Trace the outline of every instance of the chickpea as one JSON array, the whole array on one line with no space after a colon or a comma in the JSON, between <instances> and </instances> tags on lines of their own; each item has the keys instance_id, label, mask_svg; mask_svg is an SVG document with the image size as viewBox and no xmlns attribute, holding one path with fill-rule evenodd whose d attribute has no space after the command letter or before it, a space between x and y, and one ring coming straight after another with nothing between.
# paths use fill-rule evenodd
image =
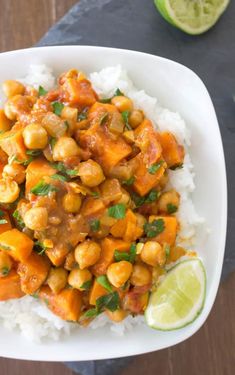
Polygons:
<instances>
[{"instance_id":1,"label":"chickpea","mask_svg":"<svg viewBox=\"0 0 235 375\"><path fill-rule=\"evenodd\" d=\"M10 271L12 267L12 261L10 257L7 253L3 252L0 252L0 277L2 277L7 276Z\"/></svg>"},{"instance_id":2,"label":"chickpea","mask_svg":"<svg viewBox=\"0 0 235 375\"><path fill-rule=\"evenodd\" d=\"M150 270L145 266L140 264L135 264L133 267L133 271L130 280L131 284L135 286L141 286L146 285L150 283L152 278Z\"/></svg>"},{"instance_id":3,"label":"chickpea","mask_svg":"<svg viewBox=\"0 0 235 375\"><path fill-rule=\"evenodd\" d=\"M3 83L2 88L2 89L4 93L7 98L20 94L23 94L25 90L25 89L24 85L19 82L15 80L7 80Z\"/></svg>"},{"instance_id":4,"label":"chickpea","mask_svg":"<svg viewBox=\"0 0 235 375\"><path fill-rule=\"evenodd\" d=\"M0 109L0 133L3 132L8 131L11 127L11 122L6 116L3 109Z\"/></svg>"},{"instance_id":5,"label":"chickpea","mask_svg":"<svg viewBox=\"0 0 235 375\"><path fill-rule=\"evenodd\" d=\"M73 138L69 137L62 137L58 139L53 149L53 159L56 161L63 161L69 157L78 156L80 152L80 150L76 142Z\"/></svg>"},{"instance_id":6,"label":"chickpea","mask_svg":"<svg viewBox=\"0 0 235 375\"><path fill-rule=\"evenodd\" d=\"M78 113L78 109L76 108L74 108L66 106L62 109L61 116L63 119L72 121L76 122L77 121Z\"/></svg>"},{"instance_id":7,"label":"chickpea","mask_svg":"<svg viewBox=\"0 0 235 375\"><path fill-rule=\"evenodd\" d=\"M142 111L138 110L134 110L130 113L129 117L129 121L128 121L132 128L136 128L137 127L142 123L144 119L144 115L143 115Z\"/></svg>"},{"instance_id":8,"label":"chickpea","mask_svg":"<svg viewBox=\"0 0 235 375\"><path fill-rule=\"evenodd\" d=\"M102 168L101 169L100 165L91 159L87 160L87 161L80 163L78 169L78 173L80 177L83 184L90 187L95 187L105 180L105 179Z\"/></svg>"},{"instance_id":9,"label":"chickpea","mask_svg":"<svg viewBox=\"0 0 235 375\"><path fill-rule=\"evenodd\" d=\"M3 203L11 203L15 201L18 198L20 191L19 187L16 181L9 177L5 177L7 178L0 179L0 202Z\"/></svg>"},{"instance_id":10,"label":"chickpea","mask_svg":"<svg viewBox=\"0 0 235 375\"><path fill-rule=\"evenodd\" d=\"M116 202L115 200L115 203L122 204L126 205L127 206L130 204L131 200L130 194L125 190L126 189L121 188L121 192L122 194L120 198L120 200L119 198Z\"/></svg>"},{"instance_id":11,"label":"chickpea","mask_svg":"<svg viewBox=\"0 0 235 375\"><path fill-rule=\"evenodd\" d=\"M20 95L16 95L8 99L4 106L4 111L7 118L11 120L15 120L17 117L19 113L23 113L28 112L31 110L31 104L27 97Z\"/></svg>"},{"instance_id":12,"label":"chickpea","mask_svg":"<svg viewBox=\"0 0 235 375\"><path fill-rule=\"evenodd\" d=\"M154 241L147 241L144 245L140 255L142 261L152 266L157 266L158 264L161 266L165 264L166 258L165 250L163 248L158 242Z\"/></svg>"},{"instance_id":13,"label":"chickpea","mask_svg":"<svg viewBox=\"0 0 235 375\"><path fill-rule=\"evenodd\" d=\"M86 240L78 245L75 249L75 258L77 262L79 265L80 269L83 269L88 267L96 263L99 259L101 251L101 249L100 245L93 241Z\"/></svg>"},{"instance_id":14,"label":"chickpea","mask_svg":"<svg viewBox=\"0 0 235 375\"><path fill-rule=\"evenodd\" d=\"M31 125L27 125L23 131L23 137L25 146L30 149L44 149L46 146L48 142L48 136L46 131L41 125L37 124L29 124Z\"/></svg>"},{"instance_id":15,"label":"chickpea","mask_svg":"<svg viewBox=\"0 0 235 375\"><path fill-rule=\"evenodd\" d=\"M179 205L180 197L178 193L174 190L171 190L166 192L161 195L158 201L158 207L159 211L165 213L169 213L167 214L173 213L177 210ZM175 210L175 211L171 211L171 208Z\"/></svg>"},{"instance_id":16,"label":"chickpea","mask_svg":"<svg viewBox=\"0 0 235 375\"><path fill-rule=\"evenodd\" d=\"M137 220L137 225L138 227L143 228L145 223L146 223L146 220L144 216L138 213L135 213Z\"/></svg>"},{"instance_id":17,"label":"chickpea","mask_svg":"<svg viewBox=\"0 0 235 375\"><path fill-rule=\"evenodd\" d=\"M109 280L112 285L118 288L124 285L125 283L129 278L132 272L133 268L132 264L130 262L126 261L122 261L114 263L113 263L108 267L107 272L107 276Z\"/></svg>"},{"instance_id":18,"label":"chickpea","mask_svg":"<svg viewBox=\"0 0 235 375\"><path fill-rule=\"evenodd\" d=\"M116 106L119 111L121 112L128 111L132 111L133 107L133 103L132 103L131 99L128 98L124 96L116 96L112 98L111 103Z\"/></svg>"},{"instance_id":19,"label":"chickpea","mask_svg":"<svg viewBox=\"0 0 235 375\"><path fill-rule=\"evenodd\" d=\"M78 194L71 193L67 193L63 198L63 207L66 212L71 213L76 213L80 210L81 204L81 196Z\"/></svg>"},{"instance_id":20,"label":"chickpea","mask_svg":"<svg viewBox=\"0 0 235 375\"><path fill-rule=\"evenodd\" d=\"M124 320L127 315L127 312L125 310L121 309L118 309L114 311L113 312L109 310L104 311L109 318L111 320L118 323L119 322L123 320Z\"/></svg>"},{"instance_id":21,"label":"chickpea","mask_svg":"<svg viewBox=\"0 0 235 375\"><path fill-rule=\"evenodd\" d=\"M25 169L22 165L15 163L11 164L8 164L4 166L2 174L3 177L10 177L14 180L19 184L23 183L25 179Z\"/></svg>"},{"instance_id":22,"label":"chickpea","mask_svg":"<svg viewBox=\"0 0 235 375\"><path fill-rule=\"evenodd\" d=\"M29 229L34 230L40 231L46 229L48 220L48 213L46 208L44 207L36 207L29 209L25 214L23 219L24 219L25 224Z\"/></svg>"},{"instance_id":23,"label":"chickpea","mask_svg":"<svg viewBox=\"0 0 235 375\"><path fill-rule=\"evenodd\" d=\"M58 293L63 289L64 289L67 283L68 273L64 268L60 267L58 268L51 268L49 275L47 279L47 283L52 291L57 294Z\"/></svg>"},{"instance_id":24,"label":"chickpea","mask_svg":"<svg viewBox=\"0 0 235 375\"><path fill-rule=\"evenodd\" d=\"M82 291L82 290L86 290L83 285L85 285L83 284L92 280L92 275L90 271L86 269L73 269L70 273L68 279L68 284L74 288L75 288Z\"/></svg>"},{"instance_id":25,"label":"chickpea","mask_svg":"<svg viewBox=\"0 0 235 375\"><path fill-rule=\"evenodd\" d=\"M169 176L167 172L166 170L160 180L158 185L161 190L163 190L167 184L169 180Z\"/></svg>"}]
</instances>

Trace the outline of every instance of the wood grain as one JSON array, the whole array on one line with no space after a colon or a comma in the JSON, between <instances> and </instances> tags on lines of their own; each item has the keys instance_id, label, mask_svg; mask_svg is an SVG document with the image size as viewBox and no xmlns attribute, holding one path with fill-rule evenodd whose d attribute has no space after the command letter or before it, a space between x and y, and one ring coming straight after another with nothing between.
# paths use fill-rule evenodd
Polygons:
<instances>
[{"instance_id":1,"label":"wood grain","mask_svg":"<svg viewBox=\"0 0 235 375\"><path fill-rule=\"evenodd\" d=\"M122 371L120 375L150 375L154 374L165 375L234 375L235 361L235 272L228 280L221 285L212 311L206 323L192 338L172 348L140 356L133 360L130 366ZM0 52L15 49L29 47L36 43L51 26L74 4L77 0L0 0ZM60 363L32 362L4 359L0 359L0 375L72 375L73 372Z\"/></svg>"}]
</instances>

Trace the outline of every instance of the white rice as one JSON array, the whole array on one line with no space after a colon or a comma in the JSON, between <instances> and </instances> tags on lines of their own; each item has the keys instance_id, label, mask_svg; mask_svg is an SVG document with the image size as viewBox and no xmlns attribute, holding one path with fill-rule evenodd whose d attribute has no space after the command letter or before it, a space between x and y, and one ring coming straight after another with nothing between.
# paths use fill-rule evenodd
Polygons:
<instances>
[{"instance_id":1,"label":"white rice","mask_svg":"<svg viewBox=\"0 0 235 375\"><path fill-rule=\"evenodd\" d=\"M143 110L148 118L152 121L156 129L162 131L168 130L173 133L179 142L184 145L186 153L183 168L169 172L170 177L169 187L174 187L179 193L181 197L181 203L177 216L180 222L180 232L178 238L178 243L189 247L193 245L193 241L199 224L203 222L196 212L191 197L191 195L195 188L193 166L189 154L188 149L190 145L190 132L180 115L165 108L161 107L156 98L151 97L146 94L144 90L137 90L129 78L126 71L119 65L112 67L106 68L99 72L92 73L89 78L92 83L94 88L99 95L104 98L111 97L118 88L133 100L135 107ZM38 342L45 338L56 340L65 335L69 335L72 331L81 329L78 325L66 322L53 314L38 300L29 296L16 300L12 300L4 302L0 302L0 320L4 327L11 330L19 329L27 339ZM40 85L49 91L55 84L55 78L50 68L44 65L31 65L27 76L20 80L24 83L36 88ZM113 333L117 335L122 335L138 324L143 324L145 319L141 316L135 317L128 316L122 323L113 323L107 318L105 314L101 314L90 324L90 328L94 329L108 325Z\"/></svg>"}]
</instances>

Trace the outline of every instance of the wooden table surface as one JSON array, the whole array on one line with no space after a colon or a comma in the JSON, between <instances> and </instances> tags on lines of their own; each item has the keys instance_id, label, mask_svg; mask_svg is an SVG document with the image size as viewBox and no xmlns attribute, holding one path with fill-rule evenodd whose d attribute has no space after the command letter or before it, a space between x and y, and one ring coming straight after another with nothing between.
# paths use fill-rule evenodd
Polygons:
<instances>
[{"instance_id":1,"label":"wooden table surface","mask_svg":"<svg viewBox=\"0 0 235 375\"><path fill-rule=\"evenodd\" d=\"M207 321L201 329L194 336L183 343L168 349L145 355L140 356L119 374L122 375L150 375L154 374L169 375L231 375L235 373L235 272L220 286L215 304ZM0 0L0 52L22 48L29 47L36 43L51 26L74 4L77 0ZM60 363L32 362L4 359L0 359L0 375L72 375L73 372Z\"/></svg>"}]
</instances>

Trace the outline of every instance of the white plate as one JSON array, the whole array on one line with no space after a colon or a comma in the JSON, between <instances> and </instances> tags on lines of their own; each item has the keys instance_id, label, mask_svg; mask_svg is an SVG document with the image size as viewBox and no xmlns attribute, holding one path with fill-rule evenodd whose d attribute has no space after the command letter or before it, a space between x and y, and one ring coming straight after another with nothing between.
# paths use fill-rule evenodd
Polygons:
<instances>
[{"instance_id":1,"label":"white plate","mask_svg":"<svg viewBox=\"0 0 235 375\"><path fill-rule=\"evenodd\" d=\"M180 113L186 121L192 133L192 144L190 152L195 166L197 188L193 197L194 203L199 214L204 217L211 232L206 243L202 241L202 236L199 236L196 249L203 260L207 271L207 294L204 308L199 318L190 325L180 330L168 332L159 332L144 326L138 326L131 332L122 337L117 337L107 329L89 330L83 330L78 334L69 337L60 342L52 342L38 345L27 341L17 332L9 332L0 326L0 356L30 360L63 361L102 359L140 354L165 348L176 344L193 335L204 323L213 305L218 288L222 267L225 243L227 214L227 197L225 163L220 133L216 115L208 91L198 76L188 68L175 62L159 57L133 51L84 46L61 46L29 49L9 52L0 55L0 83L7 79L12 79L23 76L27 73L29 64L34 63L44 63L53 68L56 75L72 67L76 67L87 72L97 71L105 67L120 64L127 70L136 87L144 90L149 94L157 97L163 105Z\"/></svg>"}]
</instances>

